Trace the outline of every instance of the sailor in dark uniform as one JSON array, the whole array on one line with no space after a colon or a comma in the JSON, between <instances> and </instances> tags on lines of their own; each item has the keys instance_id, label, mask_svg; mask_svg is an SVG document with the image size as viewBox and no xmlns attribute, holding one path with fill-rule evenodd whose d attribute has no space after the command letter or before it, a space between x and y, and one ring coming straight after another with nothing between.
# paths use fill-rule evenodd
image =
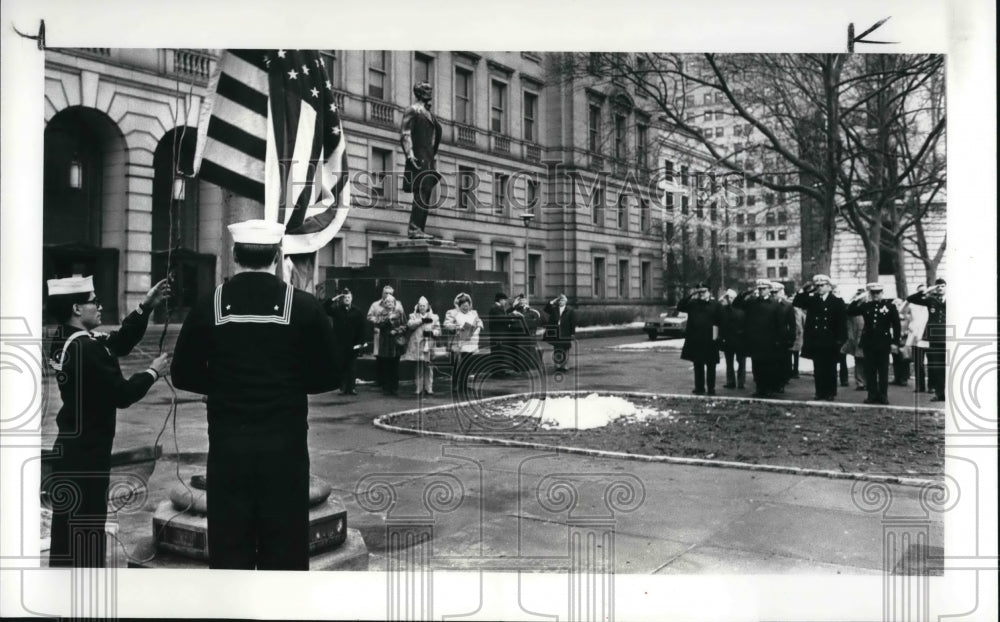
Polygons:
<instances>
[{"instance_id":1,"label":"sailor in dark uniform","mask_svg":"<svg viewBox=\"0 0 1000 622\"><path fill-rule=\"evenodd\" d=\"M806 317L803 335L803 347L801 356L812 359L814 367L815 398L819 400L834 400L837 393L837 365L840 349L847 339L847 325L846 306L843 300L832 294L832 283L827 275L816 275L811 284L806 284L796 295L793 300L794 305L806 311Z\"/></svg>"},{"instance_id":2,"label":"sailor in dark uniform","mask_svg":"<svg viewBox=\"0 0 1000 622\"><path fill-rule=\"evenodd\" d=\"M101 304L94 292L92 276L48 280L47 309L61 325L52 346L49 364L55 371L63 404L57 415L58 435L55 442L52 473L42 485L48 492L53 508L49 566L54 567L105 567L105 529L112 446L116 430L116 409L128 407L141 399L158 379L168 373L170 362L167 353L156 357L147 369L126 378L122 374L117 358L129 354L145 333L151 312L170 292L168 281L160 281L149 291L137 310L125 317L119 330L106 334L93 332L101 323Z\"/></svg>"},{"instance_id":3,"label":"sailor in dark uniform","mask_svg":"<svg viewBox=\"0 0 1000 622\"><path fill-rule=\"evenodd\" d=\"M732 304L736 308L745 311L745 330L747 349L752 361L752 370L755 386L754 397L771 398L777 395L782 385L782 366L784 358L783 344L787 341L787 325L783 308L778 301L771 296L771 282L759 278L756 283L756 291L744 292L736 297Z\"/></svg>"},{"instance_id":4,"label":"sailor in dark uniform","mask_svg":"<svg viewBox=\"0 0 1000 622\"><path fill-rule=\"evenodd\" d=\"M868 395L864 403L888 405L888 369L890 353L898 352L901 330L899 314L893 302L882 299L883 286L878 283L869 283L866 288L868 293L856 296L847 307L847 314L851 316L863 316L864 324L860 338L860 346L864 352L865 378Z\"/></svg>"},{"instance_id":5,"label":"sailor in dark uniform","mask_svg":"<svg viewBox=\"0 0 1000 622\"><path fill-rule=\"evenodd\" d=\"M228 226L234 241L235 275L216 289L213 298L200 301L185 320L176 344L172 369L175 387L208 396L209 450L207 476L209 565L214 569L308 570L309 453L307 443L307 394L327 392L340 386L333 331L318 299L281 281L273 274L284 227L271 221L253 220Z\"/></svg>"}]
</instances>

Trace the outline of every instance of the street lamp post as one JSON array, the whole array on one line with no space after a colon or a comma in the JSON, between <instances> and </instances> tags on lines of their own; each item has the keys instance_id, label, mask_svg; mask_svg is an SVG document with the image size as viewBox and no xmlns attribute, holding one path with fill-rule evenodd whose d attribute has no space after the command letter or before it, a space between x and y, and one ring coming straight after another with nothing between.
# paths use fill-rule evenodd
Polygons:
<instances>
[{"instance_id":1,"label":"street lamp post","mask_svg":"<svg viewBox=\"0 0 1000 622\"><path fill-rule=\"evenodd\" d=\"M525 209L521 216L524 226L524 288L525 304L529 305L529 280L530 260L528 235L530 223L534 219L535 215L533 211Z\"/></svg>"},{"instance_id":2,"label":"street lamp post","mask_svg":"<svg viewBox=\"0 0 1000 622\"><path fill-rule=\"evenodd\" d=\"M724 292L726 288L725 280L726 268L726 257L725 253L726 249L726 243L719 243L718 248L720 255L720 287Z\"/></svg>"}]
</instances>

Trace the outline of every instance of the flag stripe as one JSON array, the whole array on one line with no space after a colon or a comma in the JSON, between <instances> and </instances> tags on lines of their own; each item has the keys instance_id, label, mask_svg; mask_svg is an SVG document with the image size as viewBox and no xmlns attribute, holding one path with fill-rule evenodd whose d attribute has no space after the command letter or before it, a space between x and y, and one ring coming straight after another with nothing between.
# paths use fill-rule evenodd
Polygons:
<instances>
[{"instance_id":1,"label":"flag stripe","mask_svg":"<svg viewBox=\"0 0 1000 622\"><path fill-rule=\"evenodd\" d=\"M263 72L267 71L268 67L264 60L266 54L266 50L240 49L231 49L226 51L233 56L246 62Z\"/></svg>"},{"instance_id":2,"label":"flag stripe","mask_svg":"<svg viewBox=\"0 0 1000 622\"><path fill-rule=\"evenodd\" d=\"M264 202L264 186L263 182L252 179L221 166L206 158L201 165L201 179L219 186L240 195L259 202Z\"/></svg>"},{"instance_id":3,"label":"flag stripe","mask_svg":"<svg viewBox=\"0 0 1000 622\"><path fill-rule=\"evenodd\" d=\"M207 136L219 142L262 162L266 155L266 140L244 130L218 116L213 116L209 124Z\"/></svg>"},{"instance_id":4,"label":"flag stripe","mask_svg":"<svg viewBox=\"0 0 1000 622\"><path fill-rule=\"evenodd\" d=\"M233 102L237 102L242 106L259 115L266 118L268 110L268 99L267 95L258 91L227 73L221 73L216 93Z\"/></svg>"}]
</instances>

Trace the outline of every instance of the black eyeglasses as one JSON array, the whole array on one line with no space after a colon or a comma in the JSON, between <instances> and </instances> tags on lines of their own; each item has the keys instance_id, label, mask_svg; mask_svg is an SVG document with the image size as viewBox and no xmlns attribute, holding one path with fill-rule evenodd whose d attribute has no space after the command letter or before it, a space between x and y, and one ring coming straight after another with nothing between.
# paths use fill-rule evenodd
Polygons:
<instances>
[{"instance_id":1,"label":"black eyeglasses","mask_svg":"<svg viewBox=\"0 0 1000 622\"><path fill-rule=\"evenodd\" d=\"M100 302L99 298L96 297L83 303L81 304L92 304L96 306L100 306L101 302Z\"/></svg>"}]
</instances>

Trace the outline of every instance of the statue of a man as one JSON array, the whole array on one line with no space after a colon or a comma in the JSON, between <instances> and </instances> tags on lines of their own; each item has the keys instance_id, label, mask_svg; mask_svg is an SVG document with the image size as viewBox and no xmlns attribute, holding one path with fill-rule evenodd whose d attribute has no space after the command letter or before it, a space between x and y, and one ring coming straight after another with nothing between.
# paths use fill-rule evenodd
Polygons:
<instances>
[{"instance_id":1,"label":"statue of a man","mask_svg":"<svg viewBox=\"0 0 1000 622\"><path fill-rule=\"evenodd\" d=\"M403 192L413 192L413 200L408 231L409 239L430 239L434 237L424 232L433 190L440 180L440 175L435 169L435 160L442 134L442 127L431 111L433 88L429 83L422 82L413 86L413 93L417 101L404 112L401 129L401 144L406 160L403 182Z\"/></svg>"}]
</instances>

